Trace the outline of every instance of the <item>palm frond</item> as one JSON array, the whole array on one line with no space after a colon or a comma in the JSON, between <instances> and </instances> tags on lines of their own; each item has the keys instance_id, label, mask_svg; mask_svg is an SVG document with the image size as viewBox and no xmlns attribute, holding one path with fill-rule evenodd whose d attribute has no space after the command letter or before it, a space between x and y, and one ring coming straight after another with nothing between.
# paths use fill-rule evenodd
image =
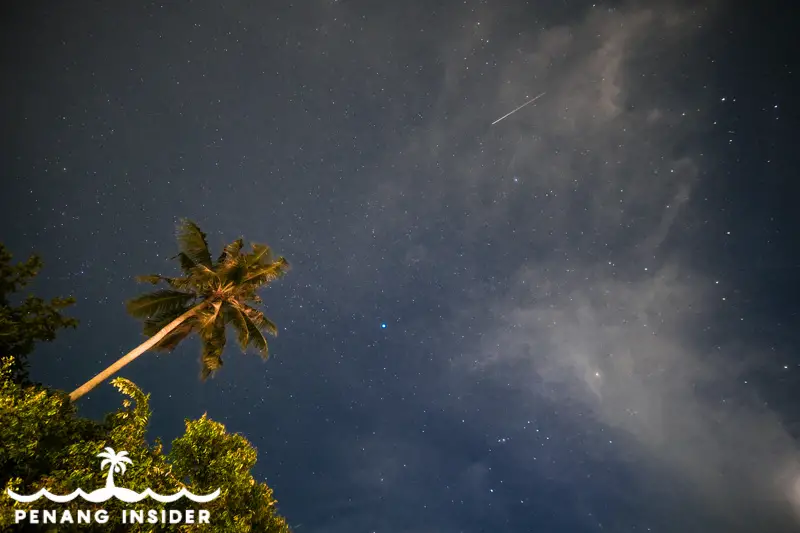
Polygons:
<instances>
[{"instance_id":1,"label":"palm frond","mask_svg":"<svg viewBox=\"0 0 800 533\"><path fill-rule=\"evenodd\" d=\"M223 362L221 356L221 352L218 354L210 349L208 351L204 342L203 353L201 359L201 366L200 379L204 381L213 376L215 372L223 366Z\"/></svg>"},{"instance_id":2,"label":"palm frond","mask_svg":"<svg viewBox=\"0 0 800 533\"><path fill-rule=\"evenodd\" d=\"M170 259L178 259L181 269L187 276L196 265L195 261L193 261L186 253L180 252L175 256Z\"/></svg>"},{"instance_id":3,"label":"palm frond","mask_svg":"<svg viewBox=\"0 0 800 533\"><path fill-rule=\"evenodd\" d=\"M220 314L220 310L222 305L222 301L213 301L211 307L206 307L197 313L197 322L202 331L212 326L216 321Z\"/></svg>"},{"instance_id":4,"label":"palm frond","mask_svg":"<svg viewBox=\"0 0 800 533\"><path fill-rule=\"evenodd\" d=\"M250 335L245 316L241 309L236 305L225 303L223 312L227 323L230 323L234 328L237 334L237 340L242 351L245 351L249 343L249 335Z\"/></svg>"},{"instance_id":5,"label":"palm frond","mask_svg":"<svg viewBox=\"0 0 800 533\"><path fill-rule=\"evenodd\" d=\"M200 292L206 291L216 285L219 281L219 276L215 270L199 264L191 269L188 276L196 290Z\"/></svg>"},{"instance_id":6,"label":"palm frond","mask_svg":"<svg viewBox=\"0 0 800 533\"><path fill-rule=\"evenodd\" d=\"M213 267L207 241L206 236L195 223L185 218L179 223L177 231L177 238L180 250L190 259L195 263L209 268Z\"/></svg>"},{"instance_id":7,"label":"palm frond","mask_svg":"<svg viewBox=\"0 0 800 533\"><path fill-rule=\"evenodd\" d=\"M245 260L242 256L227 260L217 266L217 275L222 282L229 282L238 285L241 283L247 273L247 265Z\"/></svg>"},{"instance_id":8,"label":"palm frond","mask_svg":"<svg viewBox=\"0 0 800 533\"><path fill-rule=\"evenodd\" d=\"M127 303L127 309L130 314L137 318L148 318L160 315L166 313L171 313L178 309L183 309L191 300L195 298L195 295L190 293L171 290L159 290L134 298Z\"/></svg>"},{"instance_id":9,"label":"palm frond","mask_svg":"<svg viewBox=\"0 0 800 533\"><path fill-rule=\"evenodd\" d=\"M156 285L166 278L162 276L158 275L140 275L133 278L139 283L148 283Z\"/></svg>"},{"instance_id":10,"label":"palm frond","mask_svg":"<svg viewBox=\"0 0 800 533\"><path fill-rule=\"evenodd\" d=\"M246 254L246 258L248 266L270 264L272 260L271 248L266 245L256 243L252 243L252 252Z\"/></svg>"},{"instance_id":11,"label":"palm frond","mask_svg":"<svg viewBox=\"0 0 800 533\"><path fill-rule=\"evenodd\" d=\"M189 317L182 323L169 333L152 348L156 350L167 351L171 351L197 327L197 319L194 317ZM146 319L143 326L143 332L145 336L150 337L158 333L162 329L189 309L178 309Z\"/></svg>"},{"instance_id":12,"label":"palm frond","mask_svg":"<svg viewBox=\"0 0 800 533\"><path fill-rule=\"evenodd\" d=\"M256 326L260 331L265 332L273 336L277 336L278 332L277 326L259 310L245 304L243 304L242 307L245 314Z\"/></svg>"},{"instance_id":13,"label":"palm frond","mask_svg":"<svg viewBox=\"0 0 800 533\"><path fill-rule=\"evenodd\" d=\"M201 380L205 380L213 375L222 365L222 355L226 344L225 325L225 321L222 314L217 314L214 322L201 330L202 349L201 360Z\"/></svg>"},{"instance_id":14,"label":"palm frond","mask_svg":"<svg viewBox=\"0 0 800 533\"><path fill-rule=\"evenodd\" d=\"M150 337L156 334L164 327L190 309L187 305L186 307L174 309L146 318L143 322L143 334ZM187 321L192 319L194 317L190 317Z\"/></svg>"},{"instance_id":15,"label":"palm frond","mask_svg":"<svg viewBox=\"0 0 800 533\"><path fill-rule=\"evenodd\" d=\"M290 267L286 259L282 257L277 260L268 264L254 269L250 272L248 274L243 281L246 282L251 283L256 286L260 286L273 281L284 275L288 271Z\"/></svg>"},{"instance_id":16,"label":"palm frond","mask_svg":"<svg viewBox=\"0 0 800 533\"><path fill-rule=\"evenodd\" d=\"M238 258L242 249L244 245L243 239L240 238L225 246L221 254L218 259L218 264Z\"/></svg>"},{"instance_id":17,"label":"palm frond","mask_svg":"<svg viewBox=\"0 0 800 533\"><path fill-rule=\"evenodd\" d=\"M165 280L173 289L185 292L197 293L199 292L196 279L191 276L186 277L172 278L166 278Z\"/></svg>"},{"instance_id":18,"label":"palm frond","mask_svg":"<svg viewBox=\"0 0 800 533\"><path fill-rule=\"evenodd\" d=\"M148 283L156 285L162 281L174 289L182 291L191 292L194 284L192 279L184 277L180 278L167 277L153 274L155 275L146 275L136 276L135 280L140 283Z\"/></svg>"},{"instance_id":19,"label":"palm frond","mask_svg":"<svg viewBox=\"0 0 800 533\"><path fill-rule=\"evenodd\" d=\"M263 302L259 295L255 291L255 286L249 285L242 289L238 294L237 297L240 301L252 304L262 304Z\"/></svg>"},{"instance_id":20,"label":"palm frond","mask_svg":"<svg viewBox=\"0 0 800 533\"><path fill-rule=\"evenodd\" d=\"M243 321L247 331L247 344L241 347L245 352L247 347L254 347L264 361L269 358L268 346L266 338L262 332L250 316L247 310L243 308L241 309L237 309L243 318Z\"/></svg>"},{"instance_id":21,"label":"palm frond","mask_svg":"<svg viewBox=\"0 0 800 533\"><path fill-rule=\"evenodd\" d=\"M187 320L175 328L156 344L152 349L162 351L173 351L178 345L182 341L192 333L197 328L196 321L187 319Z\"/></svg>"}]
</instances>

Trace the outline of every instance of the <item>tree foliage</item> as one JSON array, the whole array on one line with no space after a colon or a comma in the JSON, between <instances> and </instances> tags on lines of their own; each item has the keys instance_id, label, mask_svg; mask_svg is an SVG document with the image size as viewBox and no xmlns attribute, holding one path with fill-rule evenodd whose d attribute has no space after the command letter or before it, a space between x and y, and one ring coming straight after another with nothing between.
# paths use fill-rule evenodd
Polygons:
<instances>
[{"instance_id":1,"label":"tree foliage","mask_svg":"<svg viewBox=\"0 0 800 533\"><path fill-rule=\"evenodd\" d=\"M244 436L228 433L224 426L207 418L186 421L185 433L174 441L169 453L164 453L161 441L147 442L147 428L150 417L149 396L128 380L119 377L111 382L123 395L122 406L99 421L79 417L67 394L27 381L24 362L39 341L52 341L59 329L76 326L76 320L60 315L60 310L72 303L73 299L57 298L49 302L30 296L15 307L10 304L11 296L29 283L41 269L41 261L35 256L18 265L11 265L11 254L0 244L0 490L0 531L93 532L129 532L173 531L290 533L287 523L277 512L271 489L253 478L250 472L256 461L256 451ZM9 489L19 494L32 494L45 487L54 494L68 494L79 488L87 492L103 487L107 478L98 456L111 457L109 448L130 459L126 469L118 469L115 478L116 485L139 492L148 488L160 494L172 494L183 488L201 495L221 488L221 495L209 503L199 504L183 499L166 505L150 499L130 504L113 499L101 504L92 504L79 498L68 503L55 503L43 498L28 504L18 503L6 495ZM94 510L103 508L110 514L108 523L40 525L14 525L14 510L25 509L62 511ZM210 525L119 524L121 509L171 510L204 509L210 512Z\"/></svg>"},{"instance_id":2,"label":"tree foliage","mask_svg":"<svg viewBox=\"0 0 800 533\"><path fill-rule=\"evenodd\" d=\"M73 318L62 316L61 311L74 303L74 298L54 298L49 301L33 296L28 296L20 300L15 296L37 276L42 267L42 260L34 254L23 262L12 264L13 255L0 243L0 356L12 356L11 378L18 382L27 380L27 358L32 352L37 342L54 340L57 331L63 328L74 328L78 322Z\"/></svg>"},{"instance_id":3,"label":"tree foliage","mask_svg":"<svg viewBox=\"0 0 800 533\"><path fill-rule=\"evenodd\" d=\"M117 378L112 383L125 397L122 407L108 415L104 421L96 422L79 417L65 394L36 385L16 383L11 377L13 362L5 357L0 368L0 476L4 496L0 500L0 531L20 531L19 526L14 524L14 509L69 510L76 516L78 509L105 509L109 515L109 523L44 525L38 530L55 532L162 531L181 531L289 533L289 528L285 520L277 514L272 490L265 484L257 482L250 473L256 461L256 451L244 436L228 433L224 426L205 417L195 420L187 420L185 433L174 441L170 452L165 454L158 439L151 446L146 439L146 430L150 416L149 397L128 380ZM67 494L79 488L88 492L104 486L107 474L100 469L99 454L108 447L125 452L132 462L123 474L116 474L117 485L139 492L149 488L161 494L172 494L185 487L196 494L205 494L221 488L221 495L210 503L198 504L183 499L171 504L163 504L151 499L131 504L113 500L100 504L92 504L79 498L69 503L54 503L43 498L30 504L18 503L5 496L8 488L19 494L31 494L44 487L56 494ZM181 525L119 524L122 509L200 509L210 511L210 524Z\"/></svg>"}]
</instances>

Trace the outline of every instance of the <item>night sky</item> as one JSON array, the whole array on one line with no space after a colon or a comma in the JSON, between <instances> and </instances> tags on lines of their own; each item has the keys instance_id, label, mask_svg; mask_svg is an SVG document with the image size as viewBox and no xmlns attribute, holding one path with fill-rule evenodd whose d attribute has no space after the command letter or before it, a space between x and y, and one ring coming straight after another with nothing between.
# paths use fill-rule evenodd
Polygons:
<instances>
[{"instance_id":1,"label":"night sky","mask_svg":"<svg viewBox=\"0 0 800 533\"><path fill-rule=\"evenodd\" d=\"M266 243L292 263L293 271L263 293L267 313L281 327L266 363L230 344L216 378L199 383L199 343L192 338L170 355L145 354L120 373L153 395L151 434L169 441L183 432L183 420L204 414L247 436L260 452L255 475L275 489L281 511L299 533L646 532L780 532L800 529L800 271L797 29L788 2L666 1L366 1L362 0L111 2L4 1L1 20L2 239L19 260L36 251L46 263L34 290L43 297L74 294L80 326L32 355L32 378L69 391L143 341L139 323L125 313L124 302L148 289L132 280L139 273L176 274L174 226L181 217L193 218L208 234L213 252L238 237ZM82 414L96 418L120 405L122 397L106 383L79 403ZM544 91L543 97L496 124L490 123Z\"/></svg>"}]
</instances>

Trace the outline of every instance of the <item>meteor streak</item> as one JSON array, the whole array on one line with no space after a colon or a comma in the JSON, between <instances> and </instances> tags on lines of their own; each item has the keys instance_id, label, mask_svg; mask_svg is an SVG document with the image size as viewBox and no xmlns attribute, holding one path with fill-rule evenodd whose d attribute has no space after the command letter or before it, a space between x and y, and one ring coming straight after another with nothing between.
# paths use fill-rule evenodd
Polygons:
<instances>
[{"instance_id":1,"label":"meteor streak","mask_svg":"<svg viewBox=\"0 0 800 533\"><path fill-rule=\"evenodd\" d=\"M547 94L543 92L537 96L526 102L505 115L494 121L491 125L494 125L499 122L533 102L537 100L541 97Z\"/></svg>"}]
</instances>

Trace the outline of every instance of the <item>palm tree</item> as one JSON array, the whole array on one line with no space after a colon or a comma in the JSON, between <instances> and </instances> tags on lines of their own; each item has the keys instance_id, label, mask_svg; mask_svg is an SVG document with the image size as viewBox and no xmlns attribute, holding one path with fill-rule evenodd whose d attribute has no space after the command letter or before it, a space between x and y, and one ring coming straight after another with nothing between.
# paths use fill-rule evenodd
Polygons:
<instances>
[{"instance_id":1,"label":"palm tree","mask_svg":"<svg viewBox=\"0 0 800 533\"><path fill-rule=\"evenodd\" d=\"M128 452L124 451L117 453L111 447L106 447L104 452L99 453L97 456L103 458L101 465L101 470L107 465L109 465L109 470L106 484L106 488L115 488L113 474L116 472L121 474L125 472L126 468L126 464L132 464L132 460L127 456Z\"/></svg>"},{"instance_id":2,"label":"palm tree","mask_svg":"<svg viewBox=\"0 0 800 533\"><path fill-rule=\"evenodd\" d=\"M212 262L205 235L196 224L184 219L178 226L177 237L179 248L177 256L184 277L174 278L152 275L138 277L137 281L155 284L163 282L170 287L139 296L128 302L127 309L131 315L144 320L143 331L150 338L70 394L70 400L75 401L149 349L171 351L192 332L198 332L202 342L201 379L205 380L222 366L222 355L226 342L226 326L231 325L236 332L242 351L253 346L265 361L268 357L266 334L277 335L277 326L252 305L262 303L256 291L282 276L289 270L289 263L282 257L273 260L269 246L254 243L250 252L242 253L244 244L241 238L226 246L216 262Z\"/></svg>"}]
</instances>

